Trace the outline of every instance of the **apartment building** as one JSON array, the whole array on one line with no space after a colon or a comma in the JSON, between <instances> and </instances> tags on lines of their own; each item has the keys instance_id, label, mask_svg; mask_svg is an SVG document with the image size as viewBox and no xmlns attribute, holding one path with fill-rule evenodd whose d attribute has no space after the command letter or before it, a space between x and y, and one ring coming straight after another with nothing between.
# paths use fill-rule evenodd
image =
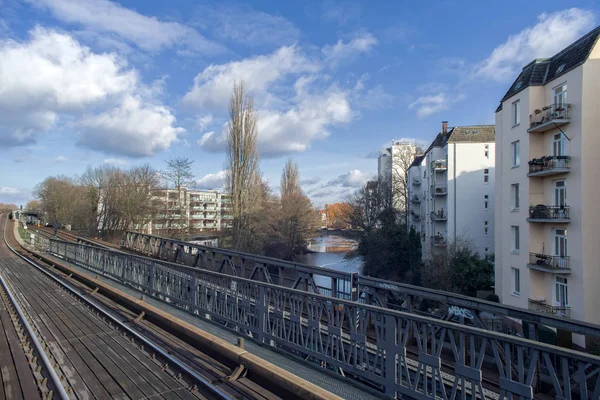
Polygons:
<instances>
[{"instance_id":1,"label":"apartment building","mask_svg":"<svg viewBox=\"0 0 600 400\"><path fill-rule=\"evenodd\" d=\"M600 212L595 208L600 195L600 185L595 162L600 160L600 136L597 131L600 124L600 26L551 58L535 60L526 65L505 94L496 112L496 222L496 291L502 303L599 324L600 320L600 271L598 267L600 256L598 233L600 226ZM574 338L576 342L583 338Z\"/></svg>"},{"instance_id":2,"label":"apartment building","mask_svg":"<svg viewBox=\"0 0 600 400\"><path fill-rule=\"evenodd\" d=\"M448 128L448 123L444 121L440 132L423 155L416 157L408 170L408 180L409 202L408 223L421 234L424 260L434 251L445 250L449 240L456 238L468 240L481 255L494 253L494 213L493 202L494 196L495 130L493 125L462 126Z\"/></svg>"},{"instance_id":3,"label":"apartment building","mask_svg":"<svg viewBox=\"0 0 600 400\"><path fill-rule=\"evenodd\" d=\"M381 149L378 159L378 177L391 183L392 192L394 197L394 207L398 210L403 212L406 208L402 193L404 182L408 168L414 158L420 150L417 146L409 142L393 140L391 146Z\"/></svg>"},{"instance_id":4,"label":"apartment building","mask_svg":"<svg viewBox=\"0 0 600 400\"><path fill-rule=\"evenodd\" d=\"M156 212L154 219L148 225L148 233L160 234L172 231L185 230L189 232L215 232L225 228L231 227L231 202L230 195L222 193L217 190L194 190L183 186L180 192L176 189L158 189L153 192L152 199Z\"/></svg>"}]
</instances>

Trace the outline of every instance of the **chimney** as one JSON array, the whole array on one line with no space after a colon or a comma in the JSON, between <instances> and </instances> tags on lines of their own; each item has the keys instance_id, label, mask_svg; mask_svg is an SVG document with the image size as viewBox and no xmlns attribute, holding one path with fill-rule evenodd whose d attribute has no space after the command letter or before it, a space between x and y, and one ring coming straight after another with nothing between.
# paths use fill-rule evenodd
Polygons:
<instances>
[{"instance_id":1,"label":"chimney","mask_svg":"<svg viewBox=\"0 0 600 400\"><path fill-rule=\"evenodd\" d=\"M442 133L447 133L448 121L442 121Z\"/></svg>"}]
</instances>

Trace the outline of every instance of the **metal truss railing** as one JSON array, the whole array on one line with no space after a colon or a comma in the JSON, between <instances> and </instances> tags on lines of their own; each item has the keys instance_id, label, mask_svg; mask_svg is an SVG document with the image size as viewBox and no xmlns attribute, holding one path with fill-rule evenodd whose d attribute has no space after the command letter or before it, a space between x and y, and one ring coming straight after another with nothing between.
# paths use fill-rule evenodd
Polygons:
<instances>
[{"instance_id":1,"label":"metal truss railing","mask_svg":"<svg viewBox=\"0 0 600 400\"><path fill-rule=\"evenodd\" d=\"M199 245L167 238L134 232L127 232L123 239L122 246L128 249L153 258L207 270L324 295L346 300L352 300L367 304L409 312L423 312L427 315L478 327L506 332L514 325L511 320L504 324L505 316L528 322L528 332L523 333L537 341L539 324L577 334L586 335L600 338L600 326L579 321L571 320L474 298L436 290L339 271L240 252Z\"/></svg>"},{"instance_id":2,"label":"metal truss railing","mask_svg":"<svg viewBox=\"0 0 600 400\"><path fill-rule=\"evenodd\" d=\"M419 315L326 296L226 274L90 246L51 239L47 244L47 251L94 272L102 274L197 316L208 317L250 336L261 343L268 343L342 371L378 387L385 395L395 398L404 395L418 399L513 398L532 399L541 389L563 399L600 399L600 357L503 334ZM497 383L497 395L484 388L485 379Z\"/></svg>"},{"instance_id":3,"label":"metal truss railing","mask_svg":"<svg viewBox=\"0 0 600 400\"><path fill-rule=\"evenodd\" d=\"M350 300L352 296L351 283L351 274L333 270L266 257L194 244L187 242L134 232L127 232L124 237L122 245L126 248L154 258L217 272L221 272L241 277L331 296Z\"/></svg>"}]
</instances>

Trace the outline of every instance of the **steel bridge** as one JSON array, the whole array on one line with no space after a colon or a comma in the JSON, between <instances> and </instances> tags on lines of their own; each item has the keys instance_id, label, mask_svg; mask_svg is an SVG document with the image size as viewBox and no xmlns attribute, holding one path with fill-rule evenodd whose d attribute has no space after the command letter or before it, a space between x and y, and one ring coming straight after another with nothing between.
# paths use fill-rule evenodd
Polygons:
<instances>
[{"instance_id":1,"label":"steel bridge","mask_svg":"<svg viewBox=\"0 0 600 400\"><path fill-rule=\"evenodd\" d=\"M350 300L391 309L441 318L496 331L506 332L505 317L527 322L528 330L525 334L535 341L538 337L538 329L540 325L571 333L595 337L600 337L600 326L547 314L540 313L465 296L361 275L240 252L199 245L167 238L134 232L126 232L121 243L122 247L153 258L202 269L306 291L345 300ZM424 311L424 305L437 310L437 313Z\"/></svg>"},{"instance_id":2,"label":"steel bridge","mask_svg":"<svg viewBox=\"0 0 600 400\"><path fill-rule=\"evenodd\" d=\"M391 398L406 396L419 399L514 398L533 399L541 393L564 399L600 399L600 357L511 335L484 329L484 313L507 316L531 322L533 326L542 325L565 329L584 335L600 336L600 327L576 321L569 321L461 296L298 264L129 232L124 239L123 247L143 252L155 258L134 255L95 246L45 239L41 245L50 253L173 305L197 317L208 318L246 335L260 343L267 344L314 361L376 388ZM420 315L414 306L424 299L429 299L452 307L445 316ZM320 277L329 278L330 285L319 283Z\"/></svg>"}]
</instances>

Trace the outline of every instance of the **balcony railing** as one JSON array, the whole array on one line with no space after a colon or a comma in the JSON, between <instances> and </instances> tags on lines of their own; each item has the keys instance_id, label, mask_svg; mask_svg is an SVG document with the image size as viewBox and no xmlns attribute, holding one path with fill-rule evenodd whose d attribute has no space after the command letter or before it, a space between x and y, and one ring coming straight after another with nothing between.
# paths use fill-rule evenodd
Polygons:
<instances>
[{"instance_id":1,"label":"balcony railing","mask_svg":"<svg viewBox=\"0 0 600 400\"><path fill-rule=\"evenodd\" d=\"M447 219L447 215L443 209L442 209L435 212L432 211L430 215L432 220L435 221L446 221Z\"/></svg>"},{"instance_id":2,"label":"balcony railing","mask_svg":"<svg viewBox=\"0 0 600 400\"><path fill-rule=\"evenodd\" d=\"M570 222L569 213L569 206L550 206L539 204L541 205L531 206L529 208L529 217L526 221L533 222Z\"/></svg>"},{"instance_id":3,"label":"balcony railing","mask_svg":"<svg viewBox=\"0 0 600 400\"><path fill-rule=\"evenodd\" d=\"M546 302L542 300L529 299L529 309L533 311L541 313L546 314L561 316L568 318L570 318L570 311L571 307L567 306L554 306L546 304Z\"/></svg>"},{"instance_id":4,"label":"balcony railing","mask_svg":"<svg viewBox=\"0 0 600 400\"><path fill-rule=\"evenodd\" d=\"M445 186L436 186L434 191L434 195L437 196L443 196L447 195L447 187Z\"/></svg>"},{"instance_id":5,"label":"balcony railing","mask_svg":"<svg viewBox=\"0 0 600 400\"><path fill-rule=\"evenodd\" d=\"M530 257L528 267L534 269L546 272L557 273L570 273L571 270L570 265L570 257L566 256L556 256L538 253L529 253Z\"/></svg>"},{"instance_id":6,"label":"balcony railing","mask_svg":"<svg viewBox=\"0 0 600 400\"><path fill-rule=\"evenodd\" d=\"M569 156L544 156L546 157L536 158L528 162L529 167L529 171L528 176L545 176L570 172L570 167L569 165L571 157Z\"/></svg>"},{"instance_id":7,"label":"balcony railing","mask_svg":"<svg viewBox=\"0 0 600 400\"><path fill-rule=\"evenodd\" d=\"M447 160L434 160L436 161L432 161L432 168L437 171L446 171L447 169Z\"/></svg>"},{"instance_id":8,"label":"balcony railing","mask_svg":"<svg viewBox=\"0 0 600 400\"><path fill-rule=\"evenodd\" d=\"M447 240L442 236L434 235L436 236L431 236L431 242L433 246L438 247L442 247L447 245Z\"/></svg>"},{"instance_id":9,"label":"balcony railing","mask_svg":"<svg viewBox=\"0 0 600 400\"><path fill-rule=\"evenodd\" d=\"M568 123L570 122L570 118L569 114L570 104L565 103L563 104L555 104L543 107L544 108L535 110L533 114L530 115L530 127L527 132L543 132Z\"/></svg>"}]
</instances>

